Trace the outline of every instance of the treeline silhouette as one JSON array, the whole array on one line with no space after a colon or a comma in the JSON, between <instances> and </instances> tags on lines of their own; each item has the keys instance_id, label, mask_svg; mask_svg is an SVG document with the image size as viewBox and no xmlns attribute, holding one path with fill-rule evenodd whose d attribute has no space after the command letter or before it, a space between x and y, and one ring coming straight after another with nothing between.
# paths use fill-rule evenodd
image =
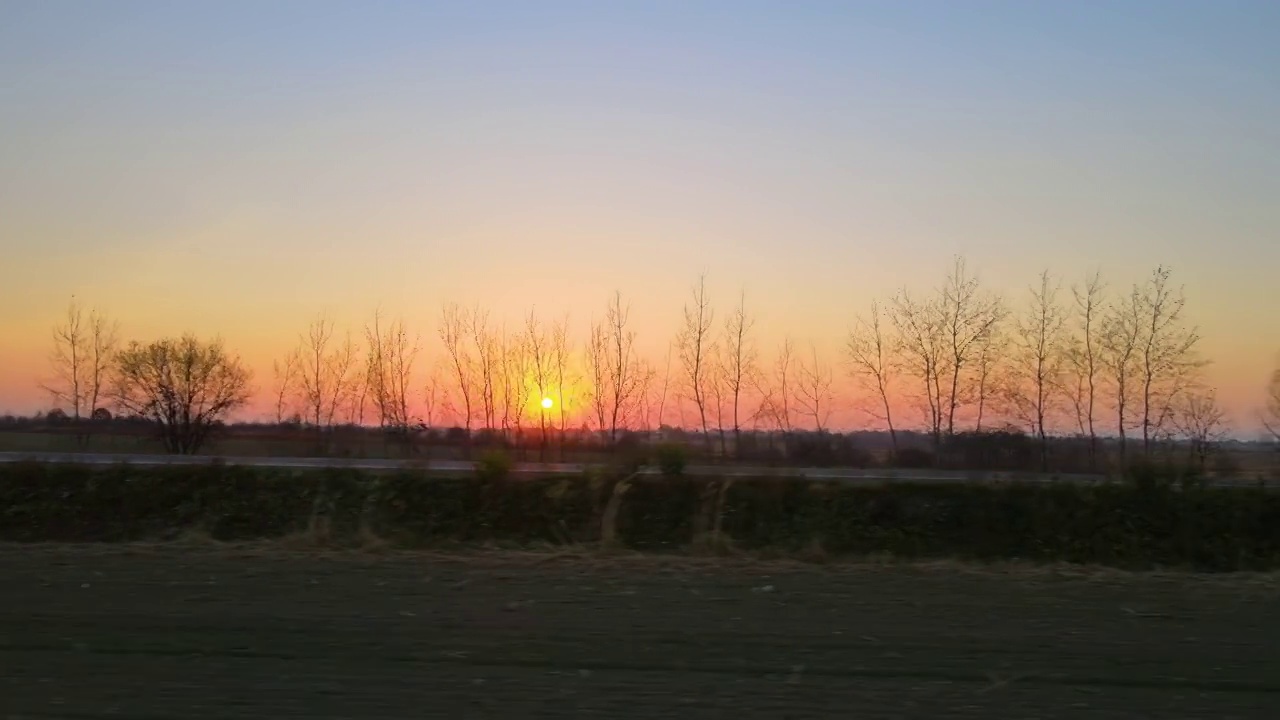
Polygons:
<instances>
[{"instance_id":1,"label":"treeline silhouette","mask_svg":"<svg viewBox=\"0 0 1280 720\"><path fill-rule=\"evenodd\" d=\"M255 396L269 405L270 433L288 434L315 454L361 453L373 437L384 452L417 453L419 447L505 448L542 459L565 458L577 451L622 453L630 445L676 443L697 459L741 462L999 468L1101 472L1177 454L1203 472L1227 436L1227 419L1204 375L1198 330L1184 319L1185 296L1162 265L1131 287L1112 292L1097 271L1068 286L1046 270L1017 299L994 294L958 256L941 284L928 289L906 288L854 315L838 359L785 338L772 353L762 353L746 292L720 314L702 276L694 283L664 358L642 358L625 298L616 292L577 344L567 315L548 321L531 311L513 328L478 307L445 304L434 329L441 350L428 357L421 334L377 312L359 332L343 331L322 314L300 333L294 346L274 363L269 380L253 387L251 371L220 341L187 336L121 345L118 324L75 303L55 331L50 376L43 384L57 408L45 420L65 419L81 446L105 428L150 429L170 453L195 453L213 439L223 446L250 430L225 426ZM873 433L837 433L832 421L838 411L862 417Z\"/></svg>"}]
</instances>

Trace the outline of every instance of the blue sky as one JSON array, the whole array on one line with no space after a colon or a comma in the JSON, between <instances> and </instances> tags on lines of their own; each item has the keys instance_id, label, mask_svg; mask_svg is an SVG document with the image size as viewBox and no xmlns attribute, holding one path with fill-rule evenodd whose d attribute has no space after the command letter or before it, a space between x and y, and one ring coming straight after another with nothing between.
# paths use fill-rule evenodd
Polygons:
<instances>
[{"instance_id":1,"label":"blue sky","mask_svg":"<svg viewBox=\"0 0 1280 720\"><path fill-rule=\"evenodd\" d=\"M33 364L49 322L72 291L93 296L147 332L223 328L264 357L320 304L363 313L381 302L430 319L443 298L482 299L501 310L525 308L532 298L557 309L589 305L616 287L655 299L639 314L655 344L674 322L689 282L705 268L726 295L751 287L774 317L763 324L815 335L902 284L936 282L953 253L963 253L999 289L1019 293L1046 265L1072 278L1099 264L1122 286L1164 261L1186 282L1208 343L1221 355L1249 358L1229 372L1243 378L1270 363L1280 331L1274 275L1280 256L1280 2L182 2L39 2L0 3L0 245L13 261L0 271L0 301L48 308L4 323L14 357Z\"/></svg>"}]
</instances>

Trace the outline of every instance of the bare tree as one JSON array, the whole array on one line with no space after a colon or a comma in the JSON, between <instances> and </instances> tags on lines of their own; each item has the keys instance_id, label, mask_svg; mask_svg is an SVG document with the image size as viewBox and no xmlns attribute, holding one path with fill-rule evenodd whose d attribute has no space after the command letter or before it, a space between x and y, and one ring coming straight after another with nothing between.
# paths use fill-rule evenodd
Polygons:
<instances>
[{"instance_id":1,"label":"bare tree","mask_svg":"<svg viewBox=\"0 0 1280 720\"><path fill-rule=\"evenodd\" d=\"M1098 448L1098 437L1095 423L1100 376L1104 368L1102 357L1102 344L1105 319L1103 315L1105 286L1100 271L1096 270L1085 279L1083 286L1072 286L1074 304L1074 334L1069 338L1068 357L1072 376L1066 390L1074 409L1079 432L1089 438L1089 463L1091 468L1096 467Z\"/></svg>"},{"instance_id":2,"label":"bare tree","mask_svg":"<svg viewBox=\"0 0 1280 720\"><path fill-rule=\"evenodd\" d=\"M610 388L610 369L608 327L603 323L592 323L588 343L585 349L587 366L591 381L590 407L595 420L597 431L603 433L608 427Z\"/></svg>"},{"instance_id":3,"label":"bare tree","mask_svg":"<svg viewBox=\"0 0 1280 720\"><path fill-rule=\"evenodd\" d=\"M1228 429L1224 413L1218 404L1215 389L1186 392L1179 396L1171 419L1175 432L1186 441L1191 460L1202 471L1206 468L1208 457L1216 447L1226 436Z\"/></svg>"},{"instance_id":4,"label":"bare tree","mask_svg":"<svg viewBox=\"0 0 1280 720\"><path fill-rule=\"evenodd\" d=\"M484 428L495 429L497 425L497 375L504 355L501 348L501 341L489 324L487 311L483 311L477 306L470 315L472 339L476 350L477 365L479 373L479 386L481 406L483 413Z\"/></svg>"},{"instance_id":5,"label":"bare tree","mask_svg":"<svg viewBox=\"0 0 1280 720\"><path fill-rule=\"evenodd\" d=\"M330 427L339 420L339 412L344 406L348 408L348 424L363 424L364 405L368 386L366 374L359 371L359 349L356 341L348 330L344 335L342 343L336 347L329 359L329 373L332 380L331 385L332 390L325 413L325 423Z\"/></svg>"},{"instance_id":6,"label":"bare tree","mask_svg":"<svg viewBox=\"0 0 1280 720\"><path fill-rule=\"evenodd\" d=\"M438 361L432 364L425 383L423 401L423 421L428 428L435 428L437 415L447 402L445 382L443 376L443 370Z\"/></svg>"},{"instance_id":7,"label":"bare tree","mask_svg":"<svg viewBox=\"0 0 1280 720\"><path fill-rule=\"evenodd\" d=\"M286 355L283 361L277 360L273 361L274 399L274 415L276 424L282 424L291 413L291 402L296 390L300 360L296 351Z\"/></svg>"},{"instance_id":8,"label":"bare tree","mask_svg":"<svg viewBox=\"0 0 1280 720\"><path fill-rule=\"evenodd\" d=\"M674 343L669 342L667 350L658 406L658 426L660 428L666 425L665 415L667 398L669 393L671 369L671 363L673 355Z\"/></svg>"},{"instance_id":9,"label":"bare tree","mask_svg":"<svg viewBox=\"0 0 1280 720\"><path fill-rule=\"evenodd\" d=\"M882 312L878 304L873 300L868 318L857 317L848 335L846 348L851 374L864 385L875 391L880 410L864 409L868 414L885 424L890 435L892 451L896 455L898 449L897 436L893 420L890 391L893 374L892 338L886 337L882 322Z\"/></svg>"},{"instance_id":10,"label":"bare tree","mask_svg":"<svg viewBox=\"0 0 1280 720\"><path fill-rule=\"evenodd\" d=\"M107 377L117 344L118 326L95 309L86 318L80 305L74 299L69 306L64 321L53 329L53 347L50 357L52 379L40 385L61 406L65 406L72 418L78 421L92 416L106 387ZM77 432L82 440L87 438L82 427Z\"/></svg>"},{"instance_id":11,"label":"bare tree","mask_svg":"<svg viewBox=\"0 0 1280 720\"><path fill-rule=\"evenodd\" d=\"M1102 321L1102 331L1099 341L1099 359L1101 367L1112 387L1114 394L1113 401L1119 445L1120 459L1122 466L1127 462L1128 448L1128 434L1132 421L1129 414L1133 400L1139 346L1142 330L1142 306L1138 288L1135 286L1127 296L1109 307Z\"/></svg>"},{"instance_id":12,"label":"bare tree","mask_svg":"<svg viewBox=\"0 0 1280 720\"><path fill-rule=\"evenodd\" d=\"M357 383L353 377L356 361L356 348L353 340L348 333L341 345L335 345L335 333L333 321L321 314L312 322L306 334L301 337L296 351L300 402L305 409L307 419L317 428L332 426L340 407L350 402Z\"/></svg>"},{"instance_id":13,"label":"bare tree","mask_svg":"<svg viewBox=\"0 0 1280 720\"><path fill-rule=\"evenodd\" d=\"M945 316L937 301L919 301L903 289L894 299L889 315L896 331L900 354L904 368L915 375L921 386L928 429L933 439L935 452L940 451L944 418L944 398L942 390L942 378L946 371L945 364L947 353Z\"/></svg>"},{"instance_id":14,"label":"bare tree","mask_svg":"<svg viewBox=\"0 0 1280 720\"><path fill-rule=\"evenodd\" d=\"M1001 368L1002 356L1007 347L1005 334L1001 327L997 326L980 339L975 360L976 364L973 382L973 393L976 404L975 432L982 432L984 420L993 395L998 388L998 374Z\"/></svg>"},{"instance_id":15,"label":"bare tree","mask_svg":"<svg viewBox=\"0 0 1280 720\"><path fill-rule=\"evenodd\" d=\"M213 427L232 411L246 403L250 392L250 374L237 357L227 352L220 340L206 342L189 335L178 339L164 339L148 344L133 342L118 354L112 371L111 398L122 413L155 422L167 452L192 455L200 449Z\"/></svg>"},{"instance_id":16,"label":"bare tree","mask_svg":"<svg viewBox=\"0 0 1280 720\"><path fill-rule=\"evenodd\" d=\"M718 345L713 349L713 354L709 361L710 365L707 385L708 395L706 399L711 403L711 407L720 444L720 452L722 457L728 457L727 435L725 419L726 403L730 399L729 380L729 374L727 369L728 359L723 348Z\"/></svg>"},{"instance_id":17,"label":"bare tree","mask_svg":"<svg viewBox=\"0 0 1280 720\"><path fill-rule=\"evenodd\" d=\"M1267 392L1267 399L1263 415L1263 426L1273 437L1276 441L1280 442L1280 366L1272 372Z\"/></svg>"},{"instance_id":18,"label":"bare tree","mask_svg":"<svg viewBox=\"0 0 1280 720\"><path fill-rule=\"evenodd\" d=\"M567 429L567 416L565 402L565 396L566 387L573 381L572 372L572 349L569 338L569 317L567 315L553 325L551 332L552 357L554 368L554 380L556 388L556 406L558 418L559 441L563 457L563 446Z\"/></svg>"},{"instance_id":19,"label":"bare tree","mask_svg":"<svg viewBox=\"0 0 1280 720\"><path fill-rule=\"evenodd\" d=\"M734 438L735 454L741 456L741 428L743 395L749 388L757 371L757 351L752 333L756 321L746 312L745 291L740 294L739 303L727 320L725 326L724 357L722 365L724 376L724 388L728 393L731 406L731 416ZM721 427L723 435L723 421Z\"/></svg>"},{"instance_id":20,"label":"bare tree","mask_svg":"<svg viewBox=\"0 0 1280 720\"><path fill-rule=\"evenodd\" d=\"M820 360L815 345L811 344L809 358L800 360L797 368L798 380L795 385L795 400L800 411L812 418L816 432L824 432L832 413L834 402L833 384L834 380L832 370L828 364Z\"/></svg>"},{"instance_id":21,"label":"bare tree","mask_svg":"<svg viewBox=\"0 0 1280 720\"><path fill-rule=\"evenodd\" d=\"M118 342L118 323L107 318L95 308L90 314L89 323L89 402L87 407L91 417L97 413L102 397L106 392L109 372L114 361Z\"/></svg>"},{"instance_id":22,"label":"bare tree","mask_svg":"<svg viewBox=\"0 0 1280 720\"><path fill-rule=\"evenodd\" d=\"M337 395L346 412L346 424L357 427L363 427L365 411L367 407L370 385L368 372L363 373L356 371L357 354L354 341L348 333L340 349L336 366L340 368L348 364L347 359L352 370L351 376L346 382L346 388Z\"/></svg>"},{"instance_id":23,"label":"bare tree","mask_svg":"<svg viewBox=\"0 0 1280 720\"><path fill-rule=\"evenodd\" d=\"M691 303L684 306L684 324L678 338L677 344L686 382L699 415L700 425L706 447L710 452L711 442L708 427L707 411L709 383L714 373L712 358L715 353L715 340L713 336L714 313L706 290L705 275L701 275L692 290Z\"/></svg>"},{"instance_id":24,"label":"bare tree","mask_svg":"<svg viewBox=\"0 0 1280 720\"><path fill-rule=\"evenodd\" d=\"M1142 388L1142 423L1144 454L1150 454L1152 441L1169 418L1180 393L1186 390L1196 371L1203 365L1195 355L1199 337L1196 327L1184 327L1182 316L1185 305L1184 289L1169 286L1170 270L1162 265L1156 268L1139 294L1143 320L1140 348L1140 376Z\"/></svg>"},{"instance_id":25,"label":"bare tree","mask_svg":"<svg viewBox=\"0 0 1280 720\"><path fill-rule=\"evenodd\" d=\"M466 344L466 336L471 323L467 311L459 305L450 303L443 308L439 329L439 333L446 352L462 403L461 412L463 425L468 439L471 435L474 418L473 399L474 382L473 371L474 364Z\"/></svg>"},{"instance_id":26,"label":"bare tree","mask_svg":"<svg viewBox=\"0 0 1280 720\"><path fill-rule=\"evenodd\" d=\"M366 378L369 392L378 411L380 427L391 429L407 436L412 421L409 400L414 383L414 366L420 350L420 339L409 334L402 320L394 320L387 326L383 326L381 313L376 311L372 322L366 326L367 355L366 360Z\"/></svg>"},{"instance_id":27,"label":"bare tree","mask_svg":"<svg viewBox=\"0 0 1280 720\"><path fill-rule=\"evenodd\" d=\"M517 425L524 426L524 417L517 424L516 415L521 409L512 405L522 393L516 391L516 384L525 381L520 372L524 363L525 337L520 334L513 338L504 324L497 337L498 347L498 372L494 375L495 391L500 398L499 404L502 415L499 425L503 433L516 439L517 445L521 438L516 431Z\"/></svg>"},{"instance_id":28,"label":"bare tree","mask_svg":"<svg viewBox=\"0 0 1280 720\"><path fill-rule=\"evenodd\" d=\"M652 430L654 404L653 400L654 384L657 375L656 370L647 360L639 360L637 367L637 388L635 393L639 407L638 428L646 433Z\"/></svg>"},{"instance_id":29,"label":"bare tree","mask_svg":"<svg viewBox=\"0 0 1280 720\"><path fill-rule=\"evenodd\" d=\"M793 343L790 338L785 338L782 343L773 364L772 371L768 376L761 374L758 391L762 399L758 414L784 435L790 433L794 427L792 411L793 407L792 399L795 389L796 364Z\"/></svg>"},{"instance_id":30,"label":"bare tree","mask_svg":"<svg viewBox=\"0 0 1280 720\"><path fill-rule=\"evenodd\" d=\"M539 405L540 447L540 458L545 458L549 442L549 434L547 408L543 401L550 398L550 391L555 365L555 355L552 342L536 316L536 310L531 310L526 320L525 341L531 368L531 377L536 393L535 398Z\"/></svg>"},{"instance_id":31,"label":"bare tree","mask_svg":"<svg viewBox=\"0 0 1280 720\"><path fill-rule=\"evenodd\" d=\"M991 334L1004 312L997 296L982 292L978 278L969 275L963 257L957 257L943 287L938 304L946 349L947 368L950 376L945 405L947 435L954 434L956 411L961 401L961 380L962 374L975 353L981 350L983 339Z\"/></svg>"},{"instance_id":32,"label":"bare tree","mask_svg":"<svg viewBox=\"0 0 1280 720\"><path fill-rule=\"evenodd\" d=\"M1017 319L1013 352L1014 372L1010 379L1009 397L1018 416L1029 425L1039 440L1042 471L1048 471L1047 419L1053 407L1055 390L1060 386L1063 358L1062 352L1065 315L1058 301L1060 285L1047 270L1041 273L1038 284L1030 289L1030 305L1023 316Z\"/></svg>"},{"instance_id":33,"label":"bare tree","mask_svg":"<svg viewBox=\"0 0 1280 720\"><path fill-rule=\"evenodd\" d=\"M508 431L514 430L514 436L518 445L522 447L524 424L532 388L529 381L532 367L532 356L529 339L522 333L508 334L504 328L497 341L499 347L498 356L499 370L497 374L502 386L502 410L503 414L502 427Z\"/></svg>"},{"instance_id":34,"label":"bare tree","mask_svg":"<svg viewBox=\"0 0 1280 720\"><path fill-rule=\"evenodd\" d=\"M634 404L641 383L642 367L634 349L635 333L629 327L630 306L623 304L620 292L616 292L606 311L609 370L608 382L611 391L610 414L610 440L616 442L618 430L623 427Z\"/></svg>"}]
</instances>

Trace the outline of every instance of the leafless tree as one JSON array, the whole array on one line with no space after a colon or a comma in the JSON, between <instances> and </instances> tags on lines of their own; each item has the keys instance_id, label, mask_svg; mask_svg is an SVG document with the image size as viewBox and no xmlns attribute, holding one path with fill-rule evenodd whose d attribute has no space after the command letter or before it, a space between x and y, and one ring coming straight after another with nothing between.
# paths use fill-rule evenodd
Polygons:
<instances>
[{"instance_id":1,"label":"leafless tree","mask_svg":"<svg viewBox=\"0 0 1280 720\"><path fill-rule=\"evenodd\" d=\"M1128 430L1133 426L1130 414L1134 393L1134 387L1138 373L1137 365L1142 329L1142 302L1136 285L1128 295L1108 307L1102 321L1102 331L1099 340L1099 360L1101 368L1114 392L1113 407L1115 414L1121 465L1126 464L1128 453Z\"/></svg>"},{"instance_id":2,"label":"leafless tree","mask_svg":"<svg viewBox=\"0 0 1280 720\"><path fill-rule=\"evenodd\" d=\"M497 425L497 393L498 375L503 356L501 338L490 326L487 312L476 307L469 316L471 323L470 331L476 352L481 406L483 414L484 428L495 429Z\"/></svg>"},{"instance_id":3,"label":"leafless tree","mask_svg":"<svg viewBox=\"0 0 1280 720\"><path fill-rule=\"evenodd\" d=\"M715 339L713 335L714 312L707 293L704 274L692 288L691 304L684 305L684 324L678 338L677 344L687 386L699 415L700 425L708 452L711 448L707 414L709 385L714 369L712 359L715 353Z\"/></svg>"},{"instance_id":4,"label":"leafless tree","mask_svg":"<svg viewBox=\"0 0 1280 720\"><path fill-rule=\"evenodd\" d=\"M559 442L562 449L567 429L567 416L565 400L565 390L573 380L572 349L569 338L569 317L566 315L552 326L551 334L552 358L554 369L554 380L556 387L556 406L558 417Z\"/></svg>"},{"instance_id":5,"label":"leafless tree","mask_svg":"<svg viewBox=\"0 0 1280 720\"><path fill-rule=\"evenodd\" d=\"M522 440L525 420L532 388L529 381L532 367L532 355L528 338L522 333L508 334L504 328L496 341L499 347L497 360L499 368L495 375L502 388L501 400L503 416L502 427L508 432L513 431L518 445Z\"/></svg>"},{"instance_id":6,"label":"leafless tree","mask_svg":"<svg viewBox=\"0 0 1280 720\"><path fill-rule=\"evenodd\" d=\"M960 406L962 389L961 382L962 374L975 354L981 350L983 339L991 334L1003 315L1003 309L998 297L982 291L978 278L969 275L963 257L957 257L943 287L938 305L946 350L946 369L949 374L949 388L945 397L946 429L947 435L954 434L956 410Z\"/></svg>"},{"instance_id":7,"label":"leafless tree","mask_svg":"<svg viewBox=\"0 0 1280 720\"><path fill-rule=\"evenodd\" d=\"M730 400L728 360L723 346L715 345L712 357L708 359L710 365L707 384L708 395L706 399L710 403L720 444L720 452L722 457L728 457L727 435L725 418L726 406Z\"/></svg>"},{"instance_id":8,"label":"leafless tree","mask_svg":"<svg viewBox=\"0 0 1280 720\"><path fill-rule=\"evenodd\" d=\"M974 401L976 405L975 432L982 432L985 417L994 395L998 389L998 374L1001 369L1003 354L1007 349L1006 334L998 325L980 339L975 359L973 386Z\"/></svg>"},{"instance_id":9,"label":"leafless tree","mask_svg":"<svg viewBox=\"0 0 1280 720\"><path fill-rule=\"evenodd\" d=\"M755 322L746 310L745 291L740 294L739 304L727 319L724 330L723 386L729 397L735 450L735 454L741 454L741 428L743 395L753 383L753 378L758 371L757 364L758 354L752 332ZM720 422L722 433L724 422Z\"/></svg>"},{"instance_id":10,"label":"leafless tree","mask_svg":"<svg viewBox=\"0 0 1280 720\"><path fill-rule=\"evenodd\" d=\"M423 421L428 428L436 428L436 421L439 413L443 406L447 404L446 390L442 367L438 361L433 363L426 379L423 400Z\"/></svg>"},{"instance_id":11,"label":"leafless tree","mask_svg":"<svg viewBox=\"0 0 1280 720\"><path fill-rule=\"evenodd\" d=\"M1201 391L1191 391L1182 393L1177 399L1171 419L1174 430L1187 444L1191 460L1196 464L1201 471L1205 469L1209 455L1226 436L1228 429L1225 414L1217 402L1216 393L1212 388Z\"/></svg>"},{"instance_id":12,"label":"leafless tree","mask_svg":"<svg viewBox=\"0 0 1280 720\"><path fill-rule=\"evenodd\" d=\"M284 361L278 360L273 361L274 399L274 415L276 424L282 424L288 416L292 415L291 404L297 388L300 360L297 352L291 352L285 356Z\"/></svg>"},{"instance_id":13,"label":"leafless tree","mask_svg":"<svg viewBox=\"0 0 1280 720\"><path fill-rule=\"evenodd\" d=\"M354 375L357 356L354 340L348 334L342 344L335 344L335 329L331 319L321 314L312 322L306 334L301 337L296 352L298 367L298 388L301 404L306 410L307 419L317 428L332 426L339 409L345 403L349 403L357 384Z\"/></svg>"},{"instance_id":14,"label":"leafless tree","mask_svg":"<svg viewBox=\"0 0 1280 720\"><path fill-rule=\"evenodd\" d=\"M635 334L629 325L630 306L623 304L621 293L616 291L606 311L609 370L608 382L611 391L610 414L610 440L616 442L618 430L623 427L634 404L641 384L642 367L635 350Z\"/></svg>"},{"instance_id":15,"label":"leafless tree","mask_svg":"<svg viewBox=\"0 0 1280 720\"><path fill-rule=\"evenodd\" d=\"M813 419L816 432L823 432L826 428L832 412L835 399L833 389L834 378L832 369L828 364L820 359L815 345L811 344L809 358L800 360L797 369L798 378L795 387L795 402L801 412Z\"/></svg>"},{"instance_id":16,"label":"leafless tree","mask_svg":"<svg viewBox=\"0 0 1280 720\"><path fill-rule=\"evenodd\" d=\"M674 346L674 342L669 342L666 355L658 405L658 426L660 428L666 425L666 414L665 416L667 398L669 393L671 369L671 363L673 355Z\"/></svg>"},{"instance_id":17,"label":"leafless tree","mask_svg":"<svg viewBox=\"0 0 1280 720\"><path fill-rule=\"evenodd\" d=\"M655 404L653 400L654 386L657 374L655 369L648 360L639 360L637 368L637 385L636 396L639 406L639 413L638 424L641 431L648 432L653 429L653 413Z\"/></svg>"},{"instance_id":18,"label":"leafless tree","mask_svg":"<svg viewBox=\"0 0 1280 720\"><path fill-rule=\"evenodd\" d=\"M1038 284L1030 288L1030 304L1024 315L1016 320L1013 354L1013 372L1008 390L1014 410L1022 420L1028 424L1039 440L1042 471L1048 471L1047 421L1054 405L1055 390L1059 387L1063 361L1063 339L1065 324L1065 315L1058 299L1060 285L1047 270L1041 273Z\"/></svg>"},{"instance_id":19,"label":"leafless tree","mask_svg":"<svg viewBox=\"0 0 1280 720\"><path fill-rule=\"evenodd\" d=\"M247 402L250 392L250 374L237 357L227 352L220 340L206 342L189 335L178 339L164 339L148 344L134 342L117 354L112 370L111 398L122 413L155 422L167 451L172 453L193 454L200 449L213 427L229 413Z\"/></svg>"},{"instance_id":20,"label":"leafless tree","mask_svg":"<svg viewBox=\"0 0 1280 720\"><path fill-rule=\"evenodd\" d=\"M590 407L595 420L597 431L602 433L608 428L611 368L609 356L609 340L608 329L605 323L592 323L590 330L589 340L585 349L587 367L591 382L590 399Z\"/></svg>"},{"instance_id":21,"label":"leafless tree","mask_svg":"<svg viewBox=\"0 0 1280 720\"><path fill-rule=\"evenodd\" d=\"M537 318L535 310L531 310L526 319L525 340L531 372L531 378L536 393L535 398L539 405L540 449L540 457L545 459L549 441L549 423L547 409L542 403L544 398L550 399L550 391L555 369L555 359L554 344Z\"/></svg>"},{"instance_id":22,"label":"leafless tree","mask_svg":"<svg viewBox=\"0 0 1280 720\"><path fill-rule=\"evenodd\" d=\"M1087 276L1082 286L1073 286L1074 312L1073 332L1068 340L1067 355L1072 374L1064 388L1075 412L1077 426L1081 434L1089 438L1089 467L1096 466L1099 445L1096 424L1099 385L1104 367L1103 359L1104 303L1105 284L1099 270Z\"/></svg>"},{"instance_id":23,"label":"leafless tree","mask_svg":"<svg viewBox=\"0 0 1280 720\"><path fill-rule=\"evenodd\" d=\"M1143 321L1139 355L1142 392L1142 422L1144 454L1150 454L1152 441L1167 421L1180 394L1185 391L1202 364L1196 355L1196 347L1200 339L1196 328L1184 326L1182 315L1186 304L1183 289L1169 286L1170 270L1165 266L1156 267L1139 294Z\"/></svg>"},{"instance_id":24,"label":"leafless tree","mask_svg":"<svg viewBox=\"0 0 1280 720\"><path fill-rule=\"evenodd\" d=\"M904 367L917 378L922 390L927 426L932 437L935 451L940 450L945 414L942 378L946 372L947 349L945 315L936 300L919 300L903 290L894 298L889 314L896 331L899 353Z\"/></svg>"},{"instance_id":25,"label":"leafless tree","mask_svg":"<svg viewBox=\"0 0 1280 720\"><path fill-rule=\"evenodd\" d=\"M367 355L366 376L369 392L378 411L379 425L407 435L412 421L409 400L414 383L414 366L420 350L420 339L409 334L402 320L394 320L384 327L380 311L376 312L371 324L366 326Z\"/></svg>"},{"instance_id":26,"label":"leafless tree","mask_svg":"<svg viewBox=\"0 0 1280 720\"><path fill-rule=\"evenodd\" d=\"M346 389L341 394L341 401L345 407L347 424L356 427L364 427L364 415L367 407L370 385L368 372L360 373L356 367L357 353L354 341L349 334L345 338L340 355L341 358L350 358L350 365L353 369L351 376L347 382Z\"/></svg>"},{"instance_id":27,"label":"leafless tree","mask_svg":"<svg viewBox=\"0 0 1280 720\"><path fill-rule=\"evenodd\" d=\"M466 309L451 303L443 308L439 330L461 401L461 418L468 439L471 435L474 416L474 385L473 360L466 342L467 334L471 324Z\"/></svg>"},{"instance_id":28,"label":"leafless tree","mask_svg":"<svg viewBox=\"0 0 1280 720\"><path fill-rule=\"evenodd\" d=\"M513 436L518 443L520 439L515 433L516 424L514 418L518 408L512 406L519 394L515 389L515 385L524 379L520 376L520 366L523 362L523 336L518 334L513 338L507 331L505 325L496 334L495 340L497 344L497 370L494 377L494 387L495 398L498 408L495 412L500 412L500 420L495 422L505 435Z\"/></svg>"},{"instance_id":29,"label":"leafless tree","mask_svg":"<svg viewBox=\"0 0 1280 720\"><path fill-rule=\"evenodd\" d=\"M867 413L878 420L884 422L890 435L892 451L896 454L898 450L897 435L893 420L890 388L893 377L893 339L886 336L882 321L882 312L878 303L873 301L867 318L857 317L847 339L846 350L851 373L865 388L874 390L880 409L863 408Z\"/></svg>"},{"instance_id":30,"label":"leafless tree","mask_svg":"<svg viewBox=\"0 0 1280 720\"><path fill-rule=\"evenodd\" d=\"M71 417L78 421L93 415L106 388L107 377L117 345L118 326L95 309L86 318L80 305L74 299L69 306L63 322L53 329L53 347L50 357L52 378L40 386L59 404L67 408ZM83 428L77 431L82 439L86 438Z\"/></svg>"},{"instance_id":31,"label":"leafless tree","mask_svg":"<svg viewBox=\"0 0 1280 720\"><path fill-rule=\"evenodd\" d=\"M758 414L777 430L785 435L790 433L794 427L792 410L793 406L792 400L795 390L796 364L793 341L787 337L781 344L769 375L761 375L758 391L762 399Z\"/></svg>"},{"instance_id":32,"label":"leafless tree","mask_svg":"<svg viewBox=\"0 0 1280 720\"><path fill-rule=\"evenodd\" d=\"M1263 415L1263 426L1273 437L1276 441L1280 443L1280 366L1272 372L1267 392L1267 399Z\"/></svg>"}]
</instances>

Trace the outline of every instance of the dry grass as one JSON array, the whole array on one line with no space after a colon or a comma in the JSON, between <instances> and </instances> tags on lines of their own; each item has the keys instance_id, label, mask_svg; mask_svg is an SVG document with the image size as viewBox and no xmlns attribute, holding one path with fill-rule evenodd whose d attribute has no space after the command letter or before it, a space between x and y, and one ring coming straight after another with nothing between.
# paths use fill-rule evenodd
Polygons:
<instances>
[{"instance_id":1,"label":"dry grass","mask_svg":"<svg viewBox=\"0 0 1280 720\"><path fill-rule=\"evenodd\" d=\"M954 560L913 560L884 555L831 557L817 544L792 555L741 551L729 545L677 554L648 554L614 545L549 545L516 547L452 545L421 549L401 549L372 533L362 534L358 543L337 544L321 529L314 533L305 531L276 540L241 542L219 542L201 529L193 529L172 540L111 544L0 544L0 553L101 555L160 554L181 553L197 560L200 556L221 558L324 559L356 563L407 561L424 564L463 565L475 569L564 564L610 572L732 574L761 575L814 572L839 574L906 573L947 576L1000 577L1016 582L1070 581L1122 585L1132 582L1167 583L1173 593L1196 587L1220 587L1239 591L1242 597L1280 601L1280 572L1213 574L1176 570L1135 571L1064 563L1038 564L1019 561L973 562Z\"/></svg>"}]
</instances>

